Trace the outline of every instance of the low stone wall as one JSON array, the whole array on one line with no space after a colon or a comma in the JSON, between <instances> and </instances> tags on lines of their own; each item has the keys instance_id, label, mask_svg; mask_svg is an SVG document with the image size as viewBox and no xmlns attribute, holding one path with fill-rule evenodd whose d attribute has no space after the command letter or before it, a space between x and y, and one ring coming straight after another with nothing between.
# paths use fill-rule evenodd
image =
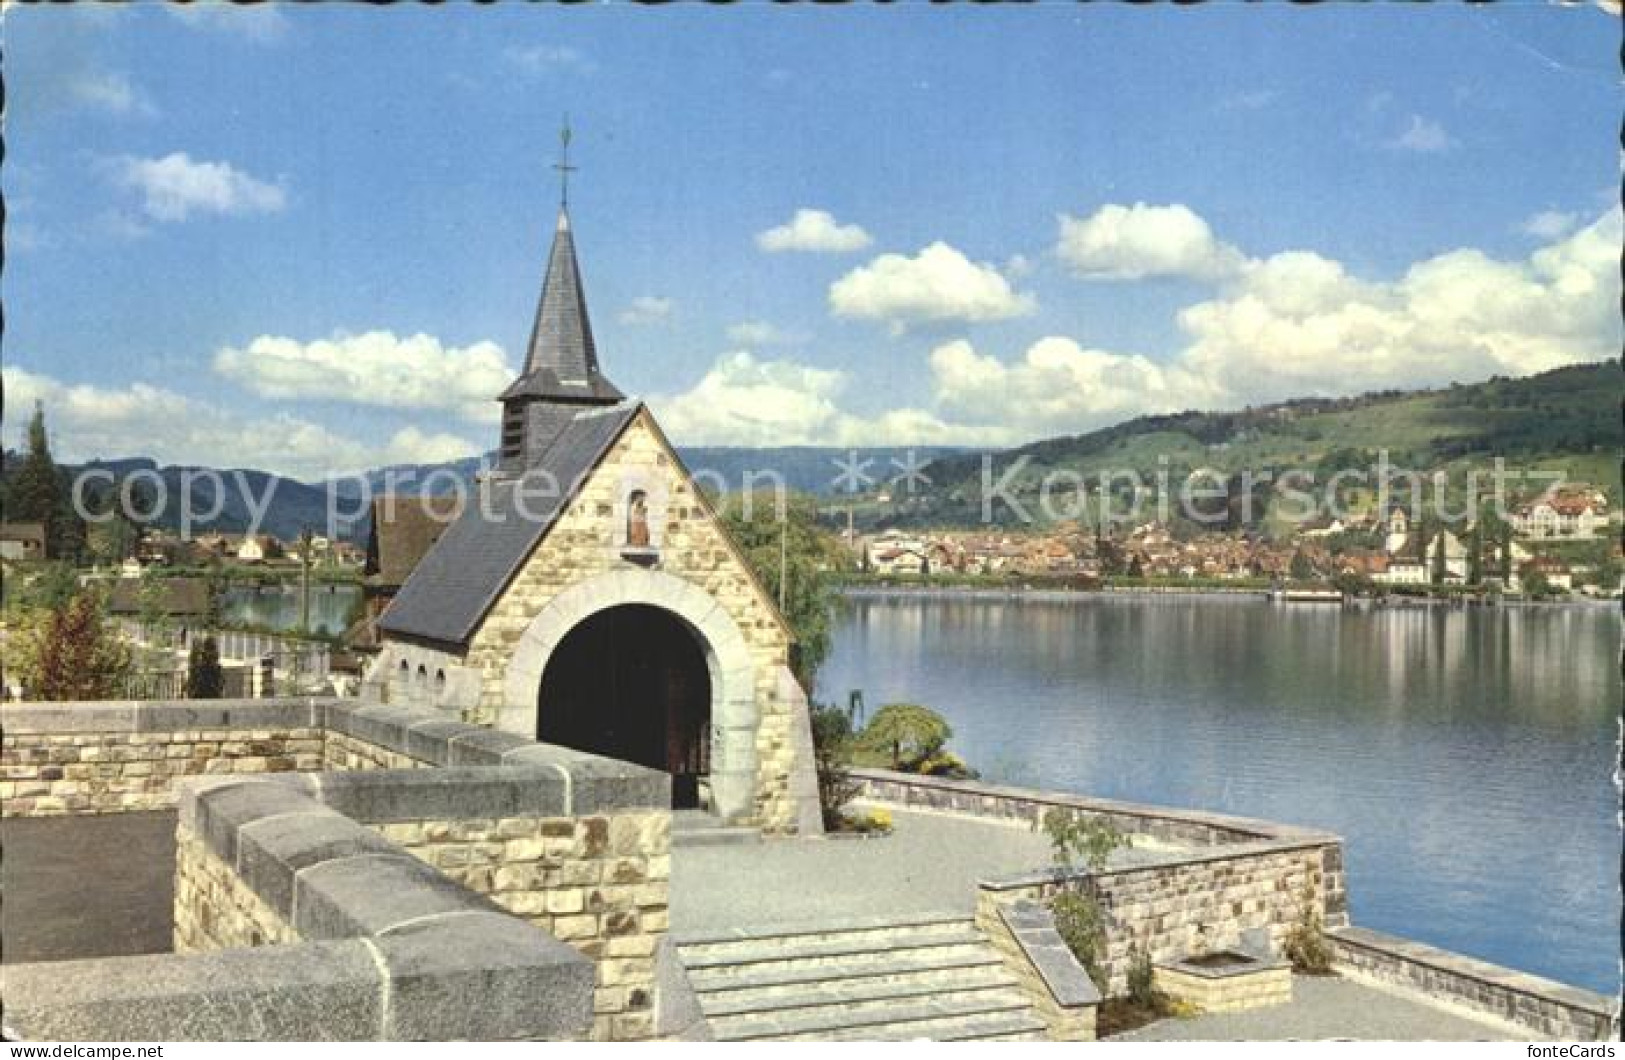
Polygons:
<instances>
[{"instance_id":1,"label":"low stone wall","mask_svg":"<svg viewBox=\"0 0 1625 1060\"><path fill-rule=\"evenodd\" d=\"M0 709L0 814L9 817L99 814L167 809L175 804L174 782L185 777L290 772L323 767L325 710L322 700L219 700L202 707L196 702L106 702L42 705L7 704Z\"/></svg>"},{"instance_id":2,"label":"low stone wall","mask_svg":"<svg viewBox=\"0 0 1625 1060\"><path fill-rule=\"evenodd\" d=\"M1447 1002L1470 1012L1497 1018L1541 1037L1561 1041L1594 1041L1618 1039L1620 1030L1618 1002L1599 994L1368 929L1349 927L1329 933L1336 968L1349 977Z\"/></svg>"},{"instance_id":3,"label":"low stone wall","mask_svg":"<svg viewBox=\"0 0 1625 1060\"><path fill-rule=\"evenodd\" d=\"M299 943L326 936L288 912L312 910L314 890L294 903L294 879L319 882L341 853L354 872L366 857L373 858L366 888L387 911L403 858L446 887L477 900L493 915L513 917L560 940L591 962L590 1035L602 1039L643 1039L677 1032L659 1018L657 957L669 923L670 831L669 778L655 771L453 721L440 712L334 699L185 704L81 704L6 709L7 750L18 749L18 770L40 768L34 747L108 748L123 762L139 760L123 749L192 745L207 735L208 765L188 772L168 771L143 781L142 800L109 799L97 810L24 804L21 812L119 812L181 803L174 943L179 953ZM274 770L255 765L261 735L298 741L298 757Z\"/></svg>"},{"instance_id":4,"label":"low stone wall","mask_svg":"<svg viewBox=\"0 0 1625 1060\"><path fill-rule=\"evenodd\" d=\"M363 825L324 806L296 787L262 778L194 782L181 792L179 836L181 871L196 901L177 905L177 954L11 966L5 969L7 1031L16 1037L38 1040L545 1040L582 1037L592 1026L593 965L582 955L443 876Z\"/></svg>"},{"instance_id":5,"label":"low stone wall","mask_svg":"<svg viewBox=\"0 0 1625 1060\"><path fill-rule=\"evenodd\" d=\"M1096 1039L1096 1015L1102 996L1057 932L1050 910L1037 903L1021 901L978 909L977 925L999 953L1047 1027L1048 1037L1056 1041L1092 1041Z\"/></svg>"},{"instance_id":6,"label":"low stone wall","mask_svg":"<svg viewBox=\"0 0 1625 1060\"><path fill-rule=\"evenodd\" d=\"M1347 903L1341 841L1336 835L1254 819L873 770L853 770L864 797L903 806L1025 822L1036 828L1051 808L1105 817L1131 837L1144 836L1192 848L1095 874L1080 873L1068 881L1051 868L980 884L978 919L993 924L1001 906L1023 901L1046 903L1061 886L1081 886L1097 897L1107 918L1107 943L1101 970L1107 975L1106 993L1113 996L1126 992L1128 968L1137 952L1161 963L1241 944L1243 935L1263 934L1276 954L1307 903L1328 928L1347 924Z\"/></svg>"},{"instance_id":7,"label":"low stone wall","mask_svg":"<svg viewBox=\"0 0 1625 1060\"><path fill-rule=\"evenodd\" d=\"M1045 814L1055 808L1103 817L1128 834L1192 846L1299 837L1326 838L1326 833L1258 819L1043 791L869 769L850 770L862 797L907 807L1018 821L1040 828Z\"/></svg>"}]
</instances>

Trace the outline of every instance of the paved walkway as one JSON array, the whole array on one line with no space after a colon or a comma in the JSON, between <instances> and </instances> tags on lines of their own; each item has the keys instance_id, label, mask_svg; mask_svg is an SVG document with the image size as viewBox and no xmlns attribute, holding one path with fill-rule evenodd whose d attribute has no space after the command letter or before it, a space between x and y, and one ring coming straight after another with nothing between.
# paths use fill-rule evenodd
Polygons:
<instances>
[{"instance_id":1,"label":"paved walkway","mask_svg":"<svg viewBox=\"0 0 1625 1060\"><path fill-rule=\"evenodd\" d=\"M1020 825L938 814L893 811L894 829L891 835L871 839L771 840L752 844L679 847L673 850L671 928L681 938L775 925L925 913L973 913L979 881L1041 869L1053 863L1048 837ZM1118 854L1124 863L1141 856L1132 850Z\"/></svg>"},{"instance_id":2,"label":"paved walkway","mask_svg":"<svg viewBox=\"0 0 1625 1060\"><path fill-rule=\"evenodd\" d=\"M1116 1037L1112 1041L1249 1041L1330 1040L1457 1041L1516 1040L1504 1027L1339 977L1295 977L1292 1003L1242 1012L1201 1015L1195 1018L1164 1020Z\"/></svg>"},{"instance_id":3,"label":"paved walkway","mask_svg":"<svg viewBox=\"0 0 1625 1060\"><path fill-rule=\"evenodd\" d=\"M0 960L10 963L167 952L172 948L175 813L159 812L92 816L0 820L0 922Z\"/></svg>"}]
</instances>

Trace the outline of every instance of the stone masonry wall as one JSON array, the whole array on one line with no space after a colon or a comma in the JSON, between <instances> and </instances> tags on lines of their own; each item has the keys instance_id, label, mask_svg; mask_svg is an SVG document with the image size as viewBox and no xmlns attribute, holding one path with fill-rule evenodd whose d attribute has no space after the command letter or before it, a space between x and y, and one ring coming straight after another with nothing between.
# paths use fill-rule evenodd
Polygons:
<instances>
[{"instance_id":1,"label":"stone masonry wall","mask_svg":"<svg viewBox=\"0 0 1625 1060\"><path fill-rule=\"evenodd\" d=\"M234 869L226 865L195 833L183 827L177 834L174 921L174 948L176 953L193 953L253 946L290 944L300 939L290 924L247 886Z\"/></svg>"},{"instance_id":2,"label":"stone masonry wall","mask_svg":"<svg viewBox=\"0 0 1625 1060\"><path fill-rule=\"evenodd\" d=\"M594 999L595 1038L599 1040L636 1040L651 1037L654 1031L655 954L668 926L670 815L666 813L628 813L570 818L526 817L496 819L422 820L382 823L375 827L385 837L463 885L553 935L596 963L597 977Z\"/></svg>"},{"instance_id":3,"label":"stone masonry wall","mask_svg":"<svg viewBox=\"0 0 1625 1060\"><path fill-rule=\"evenodd\" d=\"M160 732L15 732L7 725L0 754L0 813L8 817L102 814L166 809L175 805L174 781L181 777L309 771L323 767L323 733L310 727L247 729L201 729Z\"/></svg>"},{"instance_id":4,"label":"stone masonry wall","mask_svg":"<svg viewBox=\"0 0 1625 1060\"><path fill-rule=\"evenodd\" d=\"M491 726L503 699L503 678L518 641L533 618L562 590L584 579L618 569L639 569L624 558L615 539L626 482L635 482L653 495L665 492L664 518L654 530L659 549L657 569L689 580L716 600L744 635L754 664L754 683L759 707L757 803L760 824L769 830L790 830L795 826L789 782L798 749L789 705L778 696L778 672L788 659L788 638L771 605L646 414L637 417L609 452L485 618L471 640L465 661L484 675L481 705L463 720Z\"/></svg>"},{"instance_id":5,"label":"stone masonry wall","mask_svg":"<svg viewBox=\"0 0 1625 1060\"><path fill-rule=\"evenodd\" d=\"M349 771L361 771L377 769L400 769L425 767L429 764L407 755L337 731L327 731L323 745L323 768L328 770Z\"/></svg>"},{"instance_id":6,"label":"stone masonry wall","mask_svg":"<svg viewBox=\"0 0 1625 1060\"><path fill-rule=\"evenodd\" d=\"M1243 933L1263 930L1273 953L1279 954L1285 939L1300 918L1305 901L1324 911L1328 893L1341 890L1341 851L1335 844L1276 850L1239 847L1233 853L1204 855L1155 865L1112 870L1081 878L1082 886L1098 898L1107 919L1107 945L1102 967L1107 975L1106 994L1114 996L1127 992L1127 974L1136 952L1147 953L1153 962L1166 962L1242 944ZM983 883L978 918L991 920L993 903L1049 899L1062 885L1054 879L1035 879L1011 883ZM1342 926L1346 915L1320 913L1330 927Z\"/></svg>"}]
</instances>

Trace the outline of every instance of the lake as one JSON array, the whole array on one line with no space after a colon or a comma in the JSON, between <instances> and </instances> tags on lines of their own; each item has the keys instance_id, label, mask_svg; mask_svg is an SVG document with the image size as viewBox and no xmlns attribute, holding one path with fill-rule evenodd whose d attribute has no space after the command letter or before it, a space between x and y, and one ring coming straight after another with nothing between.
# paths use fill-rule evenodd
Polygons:
<instances>
[{"instance_id":1,"label":"lake","mask_svg":"<svg viewBox=\"0 0 1625 1060\"><path fill-rule=\"evenodd\" d=\"M297 631L301 621L300 593L297 584L280 584L263 587L238 585L226 590L222 598L222 614L229 623L247 624L273 631ZM347 629L353 608L361 593L361 588L353 584L322 584L313 582L311 586L310 609L311 632L338 635Z\"/></svg>"},{"instance_id":2,"label":"lake","mask_svg":"<svg viewBox=\"0 0 1625 1060\"><path fill-rule=\"evenodd\" d=\"M1613 995L1619 990L1619 799L1612 782L1620 690L1620 623L1616 606L1344 609L1335 605L1272 603L1262 597L1091 595L1062 601L864 596L850 600L819 682L820 701L845 704L850 689L862 689L870 713L886 702L914 700L940 711L955 728L950 745L991 781L1242 814L1330 829L1344 836L1353 921Z\"/></svg>"}]
</instances>

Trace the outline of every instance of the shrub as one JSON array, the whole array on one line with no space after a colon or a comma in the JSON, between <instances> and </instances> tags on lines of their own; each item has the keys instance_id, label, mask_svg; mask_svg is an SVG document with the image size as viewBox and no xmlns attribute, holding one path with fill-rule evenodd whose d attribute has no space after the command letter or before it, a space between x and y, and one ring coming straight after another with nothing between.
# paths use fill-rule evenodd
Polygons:
<instances>
[{"instance_id":1,"label":"shrub","mask_svg":"<svg viewBox=\"0 0 1625 1060\"><path fill-rule=\"evenodd\" d=\"M1058 933L1102 994L1106 994L1108 979L1101 965L1106 943L1106 917L1095 894L1073 875L1079 861L1090 873L1104 870L1114 850L1130 845L1130 839L1106 818L1054 808L1044 815L1043 826L1051 841L1054 861L1066 878L1050 903Z\"/></svg>"},{"instance_id":2,"label":"shrub","mask_svg":"<svg viewBox=\"0 0 1625 1060\"><path fill-rule=\"evenodd\" d=\"M952 729L940 715L924 706L908 703L892 703L879 708L862 733L860 739L866 749L889 752L892 769L905 769L905 762L916 763L936 755L952 735Z\"/></svg>"},{"instance_id":3,"label":"shrub","mask_svg":"<svg viewBox=\"0 0 1625 1060\"><path fill-rule=\"evenodd\" d=\"M1284 954L1296 970L1304 974L1323 975L1331 973L1331 950L1324 933L1313 884L1306 883L1303 890L1299 916L1283 945Z\"/></svg>"},{"instance_id":4,"label":"shrub","mask_svg":"<svg viewBox=\"0 0 1625 1060\"><path fill-rule=\"evenodd\" d=\"M116 632L105 626L101 596L87 589L72 598L65 607L53 612L33 612L18 620L7 620L12 624L5 659L8 670L21 680L28 698L37 701L95 700L115 697L131 667L131 648Z\"/></svg>"},{"instance_id":5,"label":"shrub","mask_svg":"<svg viewBox=\"0 0 1625 1060\"><path fill-rule=\"evenodd\" d=\"M1127 973L1127 986L1129 998L1136 1004L1146 1008L1160 1011L1164 1006L1165 999L1161 992L1156 989L1153 965L1148 952L1136 946L1131 954L1129 967Z\"/></svg>"},{"instance_id":6,"label":"shrub","mask_svg":"<svg viewBox=\"0 0 1625 1060\"><path fill-rule=\"evenodd\" d=\"M214 636L207 636L192 643L189 654L186 684L186 697L194 699L217 699L222 696L224 687L224 675L220 663L218 645Z\"/></svg>"},{"instance_id":7,"label":"shrub","mask_svg":"<svg viewBox=\"0 0 1625 1060\"><path fill-rule=\"evenodd\" d=\"M1043 827L1050 839L1055 865L1070 871L1079 862L1092 873L1104 870L1114 850L1132 845L1130 838L1105 817L1052 808L1043 817Z\"/></svg>"},{"instance_id":8,"label":"shrub","mask_svg":"<svg viewBox=\"0 0 1625 1060\"><path fill-rule=\"evenodd\" d=\"M814 707L810 716L821 815L825 829L840 830L845 824L844 808L860 790L847 771L850 760L852 737L851 723L844 711L829 707Z\"/></svg>"},{"instance_id":9,"label":"shrub","mask_svg":"<svg viewBox=\"0 0 1625 1060\"><path fill-rule=\"evenodd\" d=\"M1051 909L1057 932L1100 991L1105 994L1107 979L1100 963L1104 955L1106 936L1104 914L1098 902L1093 895L1074 888L1068 888L1056 894L1051 903Z\"/></svg>"}]
</instances>

